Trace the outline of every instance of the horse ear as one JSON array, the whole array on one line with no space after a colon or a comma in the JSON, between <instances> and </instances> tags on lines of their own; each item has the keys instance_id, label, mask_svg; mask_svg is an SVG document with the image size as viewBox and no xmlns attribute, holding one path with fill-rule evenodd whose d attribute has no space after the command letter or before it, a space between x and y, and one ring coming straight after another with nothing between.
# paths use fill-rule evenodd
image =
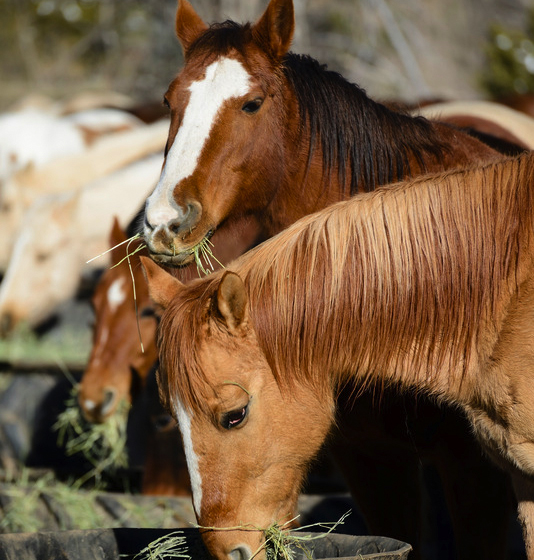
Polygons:
<instances>
[{"instance_id":1,"label":"horse ear","mask_svg":"<svg viewBox=\"0 0 534 560\"><path fill-rule=\"evenodd\" d=\"M187 51L190 46L201 34L207 30L207 26L187 0L178 0L178 5L175 24L176 34L182 46L184 53Z\"/></svg>"},{"instance_id":2,"label":"horse ear","mask_svg":"<svg viewBox=\"0 0 534 560\"><path fill-rule=\"evenodd\" d=\"M248 317L248 299L245 287L243 281L237 274L227 271L223 275L216 294L217 300L217 307L231 334L241 334L247 323Z\"/></svg>"},{"instance_id":3,"label":"horse ear","mask_svg":"<svg viewBox=\"0 0 534 560\"><path fill-rule=\"evenodd\" d=\"M184 287L181 282L162 268L149 258L144 256L140 256L141 261L147 281L150 297L155 305L161 311L166 309L177 294Z\"/></svg>"},{"instance_id":4,"label":"horse ear","mask_svg":"<svg viewBox=\"0 0 534 560\"><path fill-rule=\"evenodd\" d=\"M271 52L276 59L281 59L289 50L293 36L295 26L293 0L270 0L265 12L256 23L253 28L254 33L256 33L265 41L269 47Z\"/></svg>"},{"instance_id":5,"label":"horse ear","mask_svg":"<svg viewBox=\"0 0 534 560\"><path fill-rule=\"evenodd\" d=\"M118 220L117 216L114 216L112 227L109 236L109 247L113 248L127 240L126 234L121 227ZM113 266L117 265L121 261L122 256L120 256L118 251L112 250L110 253L110 265Z\"/></svg>"}]
</instances>

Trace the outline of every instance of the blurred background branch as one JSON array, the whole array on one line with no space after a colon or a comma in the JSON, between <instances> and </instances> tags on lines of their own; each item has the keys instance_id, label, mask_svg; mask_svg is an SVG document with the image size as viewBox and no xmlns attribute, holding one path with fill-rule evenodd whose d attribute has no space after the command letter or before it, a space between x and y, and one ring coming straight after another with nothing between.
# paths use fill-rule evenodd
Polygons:
<instances>
[{"instance_id":1,"label":"blurred background branch","mask_svg":"<svg viewBox=\"0 0 534 560\"><path fill-rule=\"evenodd\" d=\"M461 98L487 97L517 91L534 91L534 10L529 0L406 0L294 0L297 25L293 50L310 54L364 87L373 97L411 101L424 97ZM5 109L29 93L64 98L86 90L111 90L126 94L138 101L159 99L181 64L181 50L174 36L175 0L0 0L0 35L2 87L0 91L0 109ZM208 22L232 19L239 21L255 20L267 4L267 0L192 0L196 9Z\"/></svg>"}]
</instances>

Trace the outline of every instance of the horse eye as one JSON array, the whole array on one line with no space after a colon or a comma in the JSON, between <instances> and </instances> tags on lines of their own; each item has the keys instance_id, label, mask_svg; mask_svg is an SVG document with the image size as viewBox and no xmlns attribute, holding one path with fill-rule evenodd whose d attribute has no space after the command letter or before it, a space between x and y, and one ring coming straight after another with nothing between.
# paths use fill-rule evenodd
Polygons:
<instances>
[{"instance_id":1,"label":"horse eye","mask_svg":"<svg viewBox=\"0 0 534 560\"><path fill-rule=\"evenodd\" d=\"M167 98L165 96L163 99L163 104L166 108L170 109L170 104Z\"/></svg>"},{"instance_id":2,"label":"horse eye","mask_svg":"<svg viewBox=\"0 0 534 560\"><path fill-rule=\"evenodd\" d=\"M153 421L154 426L156 431L163 431L169 428L174 426L174 421L171 416L166 414L162 414L155 418Z\"/></svg>"},{"instance_id":3,"label":"horse eye","mask_svg":"<svg viewBox=\"0 0 534 560\"><path fill-rule=\"evenodd\" d=\"M257 112L261 106L263 101L260 97L251 101L249 101L244 104L242 108L243 111L249 114L253 114Z\"/></svg>"},{"instance_id":4,"label":"horse eye","mask_svg":"<svg viewBox=\"0 0 534 560\"><path fill-rule=\"evenodd\" d=\"M240 409L223 414L221 421L222 428L229 429L235 428L242 424L247 416L248 410L248 405Z\"/></svg>"}]
</instances>

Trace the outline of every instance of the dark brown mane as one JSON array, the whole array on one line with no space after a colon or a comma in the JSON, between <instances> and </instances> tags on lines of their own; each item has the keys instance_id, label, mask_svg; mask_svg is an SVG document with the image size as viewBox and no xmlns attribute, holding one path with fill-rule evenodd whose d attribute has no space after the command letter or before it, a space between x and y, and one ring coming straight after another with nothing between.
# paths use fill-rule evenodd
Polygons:
<instances>
[{"instance_id":1,"label":"dark brown mane","mask_svg":"<svg viewBox=\"0 0 534 560\"><path fill-rule=\"evenodd\" d=\"M305 218L236 261L229 268L241 274L248 288L253 323L260 344L281 385L291 379L329 385L350 377L378 371L414 380L423 375L430 379L438 366L448 364L452 374L463 375L481 324L500 321L496 306L522 279L522 264L531 259L532 211L534 200L534 155L529 154L496 164L417 180L355 197ZM172 367L173 377L164 385L194 408L201 405L202 396L198 392L203 383L197 364L200 345L219 273L189 286L164 315L160 329L161 353ZM337 379L324 374L324 368L337 372Z\"/></svg>"},{"instance_id":2,"label":"dark brown mane","mask_svg":"<svg viewBox=\"0 0 534 560\"><path fill-rule=\"evenodd\" d=\"M441 142L432 124L424 118L411 116L391 110L368 97L365 91L355 84L349 82L341 75L328 69L309 56L289 53L284 61L284 73L291 83L298 100L302 128L308 126L310 130L309 161L319 141L327 176L336 168L340 175L340 182L344 185L346 177L350 177L350 194L363 190L370 191L379 186L409 176L411 172L409 161L410 156L414 156L422 170L426 169L425 160L428 156L435 161L439 161L451 148Z\"/></svg>"},{"instance_id":3,"label":"dark brown mane","mask_svg":"<svg viewBox=\"0 0 534 560\"><path fill-rule=\"evenodd\" d=\"M410 158L414 158L423 172L430 161L439 162L452 148L443 143L432 124L422 117L414 117L392 110L368 97L364 90L347 80L338 73L331 71L309 56L290 53L284 57L280 70L287 79L298 101L300 124L303 133L309 130L310 143L308 161L310 165L315 150L321 148L326 182L330 174L335 171L339 174L341 184L345 184L348 177L350 193L354 194L360 190L370 191L379 186L411 175ZM226 55L234 51L246 57L246 48L250 41L262 39L254 37L250 24L241 25L231 21L211 25L192 45L186 54L205 57L205 62L221 55Z\"/></svg>"}]
</instances>

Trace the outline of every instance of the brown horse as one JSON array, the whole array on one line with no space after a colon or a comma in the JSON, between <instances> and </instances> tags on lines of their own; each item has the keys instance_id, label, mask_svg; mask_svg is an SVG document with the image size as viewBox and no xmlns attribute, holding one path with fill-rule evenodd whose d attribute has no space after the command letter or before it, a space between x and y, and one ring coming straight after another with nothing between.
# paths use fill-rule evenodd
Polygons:
<instances>
[{"instance_id":1,"label":"brown horse","mask_svg":"<svg viewBox=\"0 0 534 560\"><path fill-rule=\"evenodd\" d=\"M170 106L171 122L164 167L158 184L146 204L144 233L152 258L162 263L184 265L192 261L195 248L212 236L216 251L225 233L234 226L237 219L247 219L256 225L257 239L269 237L304 215L357 192L425 171L439 170L476 161L486 161L496 154L484 145L453 127L392 111L368 98L363 90L324 68L311 58L288 53L294 27L292 0L272 0L257 24L242 26L228 22L207 27L186 0L179 0L175 29L184 49L185 66L166 92L165 103Z\"/></svg>"},{"instance_id":2,"label":"brown horse","mask_svg":"<svg viewBox=\"0 0 534 560\"><path fill-rule=\"evenodd\" d=\"M361 195L307 217L236 261L226 270L185 286L149 259L144 258L152 299L164 309L159 329L160 388L182 431L192 483L195 509L201 526L235 530L206 530L202 535L212 554L219 559L250 558L263 543L262 529L291 516L306 467L336 422L336 399L341 390L356 393L364 387L391 387L427 393L440 402L452 403L466 413L476 436L490 455L512 475L529 559L534 559L534 442L532 397L534 278L534 155L529 154L482 167L439 175ZM478 522L484 524L484 512L478 512Z\"/></svg>"},{"instance_id":3,"label":"brown horse","mask_svg":"<svg viewBox=\"0 0 534 560\"><path fill-rule=\"evenodd\" d=\"M131 402L131 393L142 386L157 357L155 338L157 322L148 293L147 284L140 266L139 253L135 253L142 241L138 239L131 242L128 247L125 243L127 237L115 218L110 235L110 247L117 247L110 252L110 268L105 271L98 283L92 298L92 303L95 319L93 330L93 344L89 359L80 383L79 404L86 418L92 422L102 422L114 412L121 401L125 400ZM129 264L125 258L128 253L132 253Z\"/></svg>"},{"instance_id":4,"label":"brown horse","mask_svg":"<svg viewBox=\"0 0 534 560\"><path fill-rule=\"evenodd\" d=\"M142 429L146 434L143 452L144 460L141 493L156 495L190 495L190 488L184 454L176 423L162 407L158 397L154 373L154 365L158 359L155 341L156 319L148 293L146 281L140 265L139 257L143 250L136 252L142 242L137 239L126 246L127 236L115 218L110 235L111 266L101 277L92 298L94 316L92 352L81 380L78 401L84 416L91 422L104 422L114 413L121 401L132 402L137 401L130 414L143 417ZM129 262L123 259L130 253Z\"/></svg>"},{"instance_id":5,"label":"brown horse","mask_svg":"<svg viewBox=\"0 0 534 560\"><path fill-rule=\"evenodd\" d=\"M215 256L223 263L241 254L247 248L269 237L301 217L354 194L394 180L421 173L497 159L496 152L452 126L396 112L368 98L364 91L308 57L288 53L294 27L292 0L272 0L257 24L241 26L231 22L206 26L187 1L179 1L175 28L185 53L185 67L170 86L165 98L171 112L171 125L160 182L146 204L144 235L152 257L160 263L182 266L192 262L195 253L211 239ZM368 482L352 489L374 534L387 534L415 544L419 536L418 495L419 449L414 449L411 433L389 433L386 421L381 434L384 451L379 457L370 450L367 460L348 465L352 475L355 467ZM453 497L448 503L457 522L460 556L471 559L476 554L495 559L503 548L498 530L479 535L462 521L462 504ZM428 452L447 472L457 450L449 442L463 441L470 459L483 472L488 469L471 444L465 429ZM489 510L483 490L487 484L481 475L454 481L479 509ZM384 402L379 412L395 426L405 425L405 409L414 410L416 405L408 396L394 406ZM376 448L377 438L367 438L367 448ZM357 420L366 427L372 420L360 416ZM392 490L384 493L384 479L388 481ZM495 515L500 518L505 508L496 508ZM451 435L457 429L450 424ZM492 472L484 476L498 477Z\"/></svg>"}]
</instances>

